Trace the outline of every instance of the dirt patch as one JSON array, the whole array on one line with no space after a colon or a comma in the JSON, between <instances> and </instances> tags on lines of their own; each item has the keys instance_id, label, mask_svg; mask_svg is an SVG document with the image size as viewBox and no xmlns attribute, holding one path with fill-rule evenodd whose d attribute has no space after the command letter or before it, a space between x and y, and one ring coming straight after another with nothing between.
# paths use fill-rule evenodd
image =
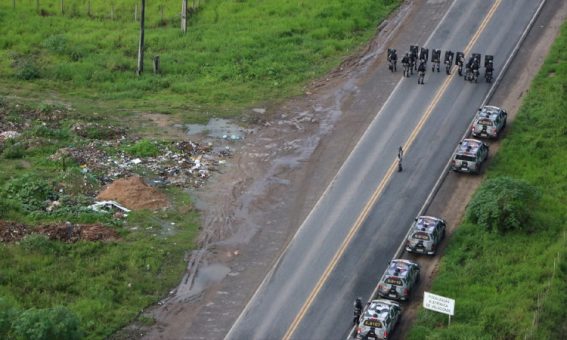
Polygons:
<instances>
[{"instance_id":1,"label":"dirt patch","mask_svg":"<svg viewBox=\"0 0 567 340\"><path fill-rule=\"evenodd\" d=\"M4 221L0 221L0 242L8 243L21 241L25 236L32 234L40 234L45 235L51 240L73 243L81 240L90 241L115 241L121 239L116 231L100 224L69 224L71 223L39 225L38 227L32 228L24 224Z\"/></svg>"},{"instance_id":2,"label":"dirt patch","mask_svg":"<svg viewBox=\"0 0 567 340\"><path fill-rule=\"evenodd\" d=\"M113 182L104 189L96 198L99 200L114 200L120 203L126 207L133 210L147 209L154 210L168 207L168 202L167 197L156 189L146 184L142 178L138 176L133 176L127 178L119 179Z\"/></svg>"}]
</instances>

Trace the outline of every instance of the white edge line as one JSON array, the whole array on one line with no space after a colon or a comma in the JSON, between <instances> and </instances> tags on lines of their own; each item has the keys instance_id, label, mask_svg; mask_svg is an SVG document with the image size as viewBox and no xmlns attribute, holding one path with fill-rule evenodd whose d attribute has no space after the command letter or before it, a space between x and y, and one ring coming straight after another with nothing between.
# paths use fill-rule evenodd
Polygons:
<instances>
[{"instance_id":1,"label":"white edge line","mask_svg":"<svg viewBox=\"0 0 567 340\"><path fill-rule=\"evenodd\" d=\"M503 66L502 70L499 74L496 80L495 80L481 104L483 107L491 99L497 86L499 85L511 62L517 53L519 49L540 13L547 0L542 0L542 1L514 47L510 55ZM451 158L450 157L445 166L417 215L418 216L422 215L429 207L434 197L440 188L441 185L449 173L448 168L449 170ZM411 230L411 225L392 259L393 260L402 256L403 252L405 251L404 246L406 240ZM474 118L473 117L464 134L461 139L466 138L469 134ZM377 295L378 285L377 285L372 293L370 297L369 302ZM347 337L347 340L351 339L351 335L355 332L357 326L354 326Z\"/></svg>"}]
</instances>

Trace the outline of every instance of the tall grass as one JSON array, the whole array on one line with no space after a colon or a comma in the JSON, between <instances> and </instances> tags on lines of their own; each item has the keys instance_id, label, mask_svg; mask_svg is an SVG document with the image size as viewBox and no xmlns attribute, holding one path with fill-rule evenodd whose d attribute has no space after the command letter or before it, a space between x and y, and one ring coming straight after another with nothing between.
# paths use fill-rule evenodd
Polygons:
<instances>
[{"instance_id":1,"label":"tall grass","mask_svg":"<svg viewBox=\"0 0 567 340\"><path fill-rule=\"evenodd\" d=\"M376 26L401 1L351 0L280 0L246 1L208 0L199 2L199 9L191 18L187 35L180 32L179 16L181 0L148 1L147 16L145 74L138 79L135 75L139 23L134 21L134 0L91 0L91 16L86 15L88 0L65 1L67 8L64 14L59 13L60 0L40 0L42 15L36 13L35 2L18 0L14 10L10 1L0 2L0 25L3 31L0 37L0 93L40 94L55 90L68 101L92 100L108 107L127 109L173 112L178 111L201 113L209 111L218 116L237 115L242 108L300 93L306 83L337 65L341 58L350 53L373 34ZM156 55L161 57L162 75L151 75L151 57ZM110 16L112 4L114 9L114 21Z\"/></svg>"},{"instance_id":2,"label":"tall grass","mask_svg":"<svg viewBox=\"0 0 567 340\"><path fill-rule=\"evenodd\" d=\"M521 339L525 338L550 339L564 338L567 327L567 208L567 106L567 24L563 24L561 32L543 66L536 77L515 121L499 152L487 173L488 177L509 176L524 180L538 188L543 194L538 210L533 212L535 232L516 231L503 234L488 231L468 221L461 225L451 240L437 277L433 283L432 292L456 299L455 315L449 328L447 325L447 317L430 311L421 310L409 338L414 339Z\"/></svg>"}]
</instances>

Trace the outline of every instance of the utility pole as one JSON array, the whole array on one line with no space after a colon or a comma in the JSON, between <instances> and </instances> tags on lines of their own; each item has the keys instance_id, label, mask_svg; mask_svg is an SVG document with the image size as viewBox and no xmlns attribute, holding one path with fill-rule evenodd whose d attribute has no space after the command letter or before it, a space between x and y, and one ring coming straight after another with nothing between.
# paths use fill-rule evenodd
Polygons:
<instances>
[{"instance_id":1,"label":"utility pole","mask_svg":"<svg viewBox=\"0 0 567 340\"><path fill-rule=\"evenodd\" d=\"M181 29L183 33L186 33L187 31L187 4L188 0L182 0L181 20Z\"/></svg>"},{"instance_id":2,"label":"utility pole","mask_svg":"<svg viewBox=\"0 0 567 340\"><path fill-rule=\"evenodd\" d=\"M136 74L139 76L141 75L143 71L144 43L144 34L145 12L145 0L141 0L141 8L140 29L140 36L138 54L138 61L137 70Z\"/></svg>"}]
</instances>

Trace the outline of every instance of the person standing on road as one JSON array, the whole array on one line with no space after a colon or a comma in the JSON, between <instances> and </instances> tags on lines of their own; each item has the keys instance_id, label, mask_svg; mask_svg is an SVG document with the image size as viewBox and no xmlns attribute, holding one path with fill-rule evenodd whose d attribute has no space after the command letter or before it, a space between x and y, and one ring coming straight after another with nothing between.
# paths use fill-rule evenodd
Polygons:
<instances>
[{"instance_id":1,"label":"person standing on road","mask_svg":"<svg viewBox=\"0 0 567 340\"><path fill-rule=\"evenodd\" d=\"M424 84L424 78L426 70L425 62L421 62L419 65L418 70L418 84Z\"/></svg>"},{"instance_id":2,"label":"person standing on road","mask_svg":"<svg viewBox=\"0 0 567 340\"><path fill-rule=\"evenodd\" d=\"M402 165L403 149L401 145L398 150L397 161L398 159L398 172L401 172L403 169Z\"/></svg>"},{"instance_id":3,"label":"person standing on road","mask_svg":"<svg viewBox=\"0 0 567 340\"><path fill-rule=\"evenodd\" d=\"M354 317L353 322L355 326L359 323L363 308L362 301L360 297L357 297L354 303Z\"/></svg>"}]
</instances>

